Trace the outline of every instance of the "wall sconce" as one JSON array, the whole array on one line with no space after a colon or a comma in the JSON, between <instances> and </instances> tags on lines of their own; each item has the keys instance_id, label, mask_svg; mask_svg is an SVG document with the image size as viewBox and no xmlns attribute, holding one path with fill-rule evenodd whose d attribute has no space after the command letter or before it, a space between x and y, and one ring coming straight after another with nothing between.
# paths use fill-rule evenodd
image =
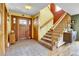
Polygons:
<instances>
[{"instance_id":1,"label":"wall sconce","mask_svg":"<svg viewBox=\"0 0 79 59\"><path fill-rule=\"evenodd\" d=\"M13 18L13 22L15 25L16 21L16 18Z\"/></svg>"},{"instance_id":2,"label":"wall sconce","mask_svg":"<svg viewBox=\"0 0 79 59\"><path fill-rule=\"evenodd\" d=\"M75 24L75 20L72 20L71 23L74 24Z\"/></svg>"}]
</instances>

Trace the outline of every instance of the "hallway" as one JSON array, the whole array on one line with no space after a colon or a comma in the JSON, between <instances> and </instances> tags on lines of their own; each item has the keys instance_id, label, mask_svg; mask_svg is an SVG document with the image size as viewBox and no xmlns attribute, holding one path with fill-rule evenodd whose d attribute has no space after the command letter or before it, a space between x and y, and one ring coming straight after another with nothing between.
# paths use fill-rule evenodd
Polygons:
<instances>
[{"instance_id":1,"label":"hallway","mask_svg":"<svg viewBox=\"0 0 79 59\"><path fill-rule=\"evenodd\" d=\"M19 41L14 45L13 45L9 48L7 49L6 56L39 56L37 55L41 56L46 55L44 56L48 55L48 49L39 44L35 41L31 39L32 40L25 40Z\"/></svg>"},{"instance_id":2,"label":"hallway","mask_svg":"<svg viewBox=\"0 0 79 59\"><path fill-rule=\"evenodd\" d=\"M79 42L77 41L78 42L74 42L70 44L63 45L63 46L59 48L54 50L55 51L51 51L39 44L35 41L33 40L21 40L23 41L19 41L14 45L13 45L7 49L6 56L46 56L50 55L55 56L71 56L69 55L75 56L79 56L79 48L78 45L79 47ZM58 55L58 53L59 53L59 54Z\"/></svg>"},{"instance_id":3,"label":"hallway","mask_svg":"<svg viewBox=\"0 0 79 59\"><path fill-rule=\"evenodd\" d=\"M0 14L1 14L0 17L1 18L0 23L1 21L0 28L0 55L13 56L76 56L74 55L79 56L79 42L77 41L75 41L76 40L77 32L76 30L75 33L73 36L74 29L70 27L73 27L72 24L75 25L75 20L73 23L72 20L72 14L64 11L62 8L53 3L44 3L46 4L41 3L37 4L36 2L35 4L29 3L30 4L24 3L3 3L1 4L0 5L0 9L1 7ZM12 45L8 48L7 49L9 43L10 44L15 44L13 45ZM29 7L30 7L30 9L26 8ZM23 40L26 39L28 40ZM57 8L58 7L60 8ZM36 40L38 41L35 41ZM74 42L73 41L74 39ZM65 44L66 43L68 44ZM48 48L45 48L46 47Z\"/></svg>"}]
</instances>

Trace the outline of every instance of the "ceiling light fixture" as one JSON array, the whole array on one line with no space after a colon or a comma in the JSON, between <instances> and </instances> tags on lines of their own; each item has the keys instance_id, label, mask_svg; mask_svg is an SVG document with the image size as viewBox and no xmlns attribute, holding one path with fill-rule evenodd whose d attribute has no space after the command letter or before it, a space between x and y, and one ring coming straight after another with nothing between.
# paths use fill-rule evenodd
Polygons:
<instances>
[{"instance_id":1,"label":"ceiling light fixture","mask_svg":"<svg viewBox=\"0 0 79 59\"><path fill-rule=\"evenodd\" d=\"M30 10L32 7L33 6L27 5L26 4L25 9Z\"/></svg>"}]
</instances>

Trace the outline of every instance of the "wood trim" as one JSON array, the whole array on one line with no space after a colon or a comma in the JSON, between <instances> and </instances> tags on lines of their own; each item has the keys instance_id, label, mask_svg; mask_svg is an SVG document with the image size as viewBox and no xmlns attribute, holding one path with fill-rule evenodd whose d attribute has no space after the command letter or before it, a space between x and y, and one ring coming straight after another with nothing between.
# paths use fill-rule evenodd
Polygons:
<instances>
[{"instance_id":1,"label":"wood trim","mask_svg":"<svg viewBox=\"0 0 79 59\"><path fill-rule=\"evenodd\" d=\"M11 15L11 17L21 18L30 19L28 20L32 19L27 17L21 16Z\"/></svg>"},{"instance_id":2,"label":"wood trim","mask_svg":"<svg viewBox=\"0 0 79 59\"><path fill-rule=\"evenodd\" d=\"M31 24L31 38L34 39L34 29L33 22L34 24L34 19L32 17Z\"/></svg>"},{"instance_id":3,"label":"wood trim","mask_svg":"<svg viewBox=\"0 0 79 59\"><path fill-rule=\"evenodd\" d=\"M2 8L3 4L1 2L0 5L0 12L3 12L3 6Z\"/></svg>"},{"instance_id":4,"label":"wood trim","mask_svg":"<svg viewBox=\"0 0 79 59\"><path fill-rule=\"evenodd\" d=\"M24 16L19 16L11 15L11 21L12 19L11 24L11 30L14 30L13 26L14 28L15 25L13 23L13 18L16 18L16 30L17 28L16 33L16 37L17 35L16 40L18 40L19 39L18 34L19 34L18 29L19 28L18 25L19 27L18 20L21 18L27 20L29 20L31 23L29 28L31 29L29 30L30 32L29 36L30 34L30 38L32 38L32 29L31 31L32 25L32 18L22 17Z\"/></svg>"},{"instance_id":5,"label":"wood trim","mask_svg":"<svg viewBox=\"0 0 79 59\"><path fill-rule=\"evenodd\" d=\"M19 16L11 15L11 30L13 30L13 25L14 27L13 22L13 18L16 18L18 20L20 18L31 20L31 18L23 17L24 16ZM16 20L16 22L17 22L17 21Z\"/></svg>"},{"instance_id":6,"label":"wood trim","mask_svg":"<svg viewBox=\"0 0 79 59\"><path fill-rule=\"evenodd\" d=\"M2 20L2 24L1 27L2 25L1 29L2 27L1 34L0 40L1 38L0 47L0 55L4 55L5 53L5 7L4 3L1 3L0 6L1 4L0 8L1 6L1 14L2 18L1 16Z\"/></svg>"},{"instance_id":7,"label":"wood trim","mask_svg":"<svg viewBox=\"0 0 79 59\"><path fill-rule=\"evenodd\" d=\"M25 14L18 13L14 13L9 11L10 16L11 15L23 17L28 18L32 18L32 16Z\"/></svg>"},{"instance_id":8,"label":"wood trim","mask_svg":"<svg viewBox=\"0 0 79 59\"><path fill-rule=\"evenodd\" d=\"M0 25L0 33L2 33L2 13L3 13L2 9L0 9L0 22L1 22ZM2 7L1 3L0 5L0 8Z\"/></svg>"},{"instance_id":9,"label":"wood trim","mask_svg":"<svg viewBox=\"0 0 79 59\"><path fill-rule=\"evenodd\" d=\"M4 14L5 12L4 18L4 22L5 26L4 24L5 36L5 46L7 49L8 45L8 37L7 26L7 18L8 14L5 4L4 5Z\"/></svg>"},{"instance_id":10,"label":"wood trim","mask_svg":"<svg viewBox=\"0 0 79 59\"><path fill-rule=\"evenodd\" d=\"M30 37L32 40L32 19L30 19L31 24L30 25Z\"/></svg>"},{"instance_id":11,"label":"wood trim","mask_svg":"<svg viewBox=\"0 0 79 59\"><path fill-rule=\"evenodd\" d=\"M41 26L40 25L40 29L41 29L49 23L52 19L52 18L46 22Z\"/></svg>"},{"instance_id":12,"label":"wood trim","mask_svg":"<svg viewBox=\"0 0 79 59\"><path fill-rule=\"evenodd\" d=\"M38 38L39 34L38 36L39 30L39 20L37 16L35 19L34 17L33 24L33 37L37 42L38 40ZM38 22L36 23L34 25L34 22Z\"/></svg>"}]
</instances>

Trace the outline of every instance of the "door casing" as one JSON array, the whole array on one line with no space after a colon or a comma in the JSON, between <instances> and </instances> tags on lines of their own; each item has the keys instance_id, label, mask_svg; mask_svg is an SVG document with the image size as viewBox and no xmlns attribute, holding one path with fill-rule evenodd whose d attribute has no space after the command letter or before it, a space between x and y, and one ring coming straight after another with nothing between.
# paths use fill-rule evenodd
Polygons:
<instances>
[{"instance_id":1,"label":"door casing","mask_svg":"<svg viewBox=\"0 0 79 59\"><path fill-rule=\"evenodd\" d=\"M14 30L15 28L16 32L16 42L19 38L19 19L25 19L30 21L30 27L29 25L30 29L30 31L29 29L30 33L29 36L30 34L30 38L32 38L32 34L31 36L32 31L31 28L32 28L32 24L31 20L33 19L24 17L18 16L16 16L12 15L11 18L12 19L11 24L11 30ZM13 18L16 18L16 25L13 24Z\"/></svg>"}]
</instances>

